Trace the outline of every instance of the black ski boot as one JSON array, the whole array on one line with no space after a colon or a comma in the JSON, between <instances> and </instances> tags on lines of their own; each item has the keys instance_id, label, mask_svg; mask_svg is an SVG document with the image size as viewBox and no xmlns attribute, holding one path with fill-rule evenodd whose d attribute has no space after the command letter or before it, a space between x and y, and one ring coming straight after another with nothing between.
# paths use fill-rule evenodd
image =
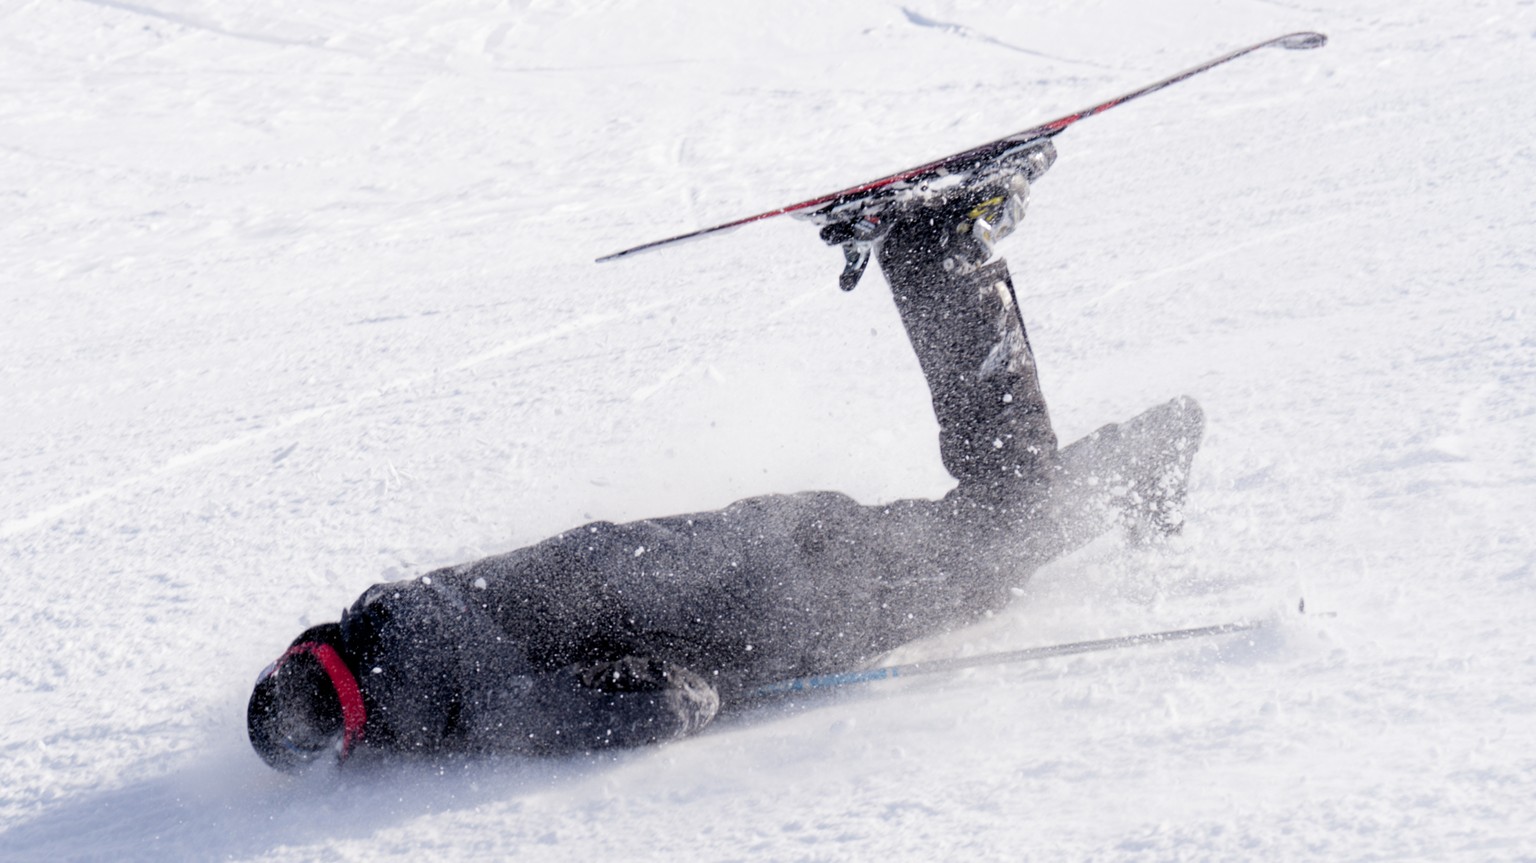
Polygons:
<instances>
[{"instance_id":1,"label":"black ski boot","mask_svg":"<svg viewBox=\"0 0 1536 863\"><path fill-rule=\"evenodd\" d=\"M845 292L856 287L875 249L898 220L917 218L947 225L953 233L955 266L977 267L991 259L995 243L1012 232L1025 216L1031 183L1039 179L1055 162L1056 150L1049 140L1035 142L1017 153L997 160L972 173L947 175L913 187L894 187L886 194L830 205L804 217L822 225L821 238L829 245L842 247L846 264L838 282Z\"/></svg>"}]
</instances>

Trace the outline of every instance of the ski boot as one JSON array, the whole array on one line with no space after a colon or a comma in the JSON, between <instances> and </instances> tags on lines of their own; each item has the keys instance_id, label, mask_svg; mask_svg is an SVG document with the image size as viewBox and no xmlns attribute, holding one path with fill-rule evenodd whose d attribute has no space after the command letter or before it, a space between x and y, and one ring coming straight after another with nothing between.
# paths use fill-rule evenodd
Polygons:
<instances>
[{"instance_id":1,"label":"ski boot","mask_svg":"<svg viewBox=\"0 0 1536 863\"><path fill-rule=\"evenodd\" d=\"M798 217L823 225L820 236L827 245L841 246L846 264L838 282L844 292L856 287L872 256L875 246L885 236L894 220L919 209L933 211L932 217L953 225L957 238L957 264L977 266L992 258L994 244L1012 232L1024 218L1031 183L1043 175L1056 160L1055 148L1048 139L992 160L962 173L953 173L915 185L893 184L868 195L836 202Z\"/></svg>"}]
</instances>

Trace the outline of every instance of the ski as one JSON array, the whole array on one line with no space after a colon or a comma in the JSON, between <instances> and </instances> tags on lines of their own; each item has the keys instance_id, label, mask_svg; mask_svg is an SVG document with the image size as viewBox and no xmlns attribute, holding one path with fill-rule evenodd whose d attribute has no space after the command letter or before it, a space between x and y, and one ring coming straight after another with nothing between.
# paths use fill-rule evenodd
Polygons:
<instances>
[{"instance_id":1,"label":"ski","mask_svg":"<svg viewBox=\"0 0 1536 863\"><path fill-rule=\"evenodd\" d=\"M1085 109L915 167L793 204L709 227L646 243L600 257L597 262L606 262L729 231L741 226L783 215L791 215L827 224L850 211L850 204L923 186L941 178L957 175L966 176L994 164L1020 157L1079 121L1160 90L1243 56L1268 47L1302 50L1317 48L1326 44L1327 36L1314 32L1296 32L1265 40L1211 59L1173 75Z\"/></svg>"},{"instance_id":2,"label":"ski","mask_svg":"<svg viewBox=\"0 0 1536 863\"><path fill-rule=\"evenodd\" d=\"M1260 629L1272 625L1274 621L1266 619L1254 619L1194 628L1147 633L1068 643L964 657L926 661L855 671L789 679L758 687L749 693L754 697L771 697L812 690L828 689L897 678L950 672L976 667L1039 660L1056 657L1230 634Z\"/></svg>"}]
</instances>

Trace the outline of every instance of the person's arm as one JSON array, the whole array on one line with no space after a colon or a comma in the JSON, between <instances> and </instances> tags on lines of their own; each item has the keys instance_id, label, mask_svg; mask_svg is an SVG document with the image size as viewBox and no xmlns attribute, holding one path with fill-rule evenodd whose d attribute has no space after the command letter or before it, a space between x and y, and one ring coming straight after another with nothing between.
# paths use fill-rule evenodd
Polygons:
<instances>
[{"instance_id":1,"label":"person's arm","mask_svg":"<svg viewBox=\"0 0 1536 863\"><path fill-rule=\"evenodd\" d=\"M711 721L720 707L718 693L703 677L677 664L653 658L626 656L616 659L568 666L537 680L525 696L528 700L525 743L531 751L541 754L555 754L609 748L635 747L668 741L697 732Z\"/></svg>"}]
</instances>

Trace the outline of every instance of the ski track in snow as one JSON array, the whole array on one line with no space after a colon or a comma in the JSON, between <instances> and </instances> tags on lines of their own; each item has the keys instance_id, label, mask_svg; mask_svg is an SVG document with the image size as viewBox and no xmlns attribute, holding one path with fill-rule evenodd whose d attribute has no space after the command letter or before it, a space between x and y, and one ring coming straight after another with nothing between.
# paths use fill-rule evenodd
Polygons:
<instances>
[{"instance_id":1,"label":"ski track in snow","mask_svg":"<svg viewBox=\"0 0 1536 863\"><path fill-rule=\"evenodd\" d=\"M7 537L45 525L76 509L128 490L170 472L187 469L234 448L242 447L338 412L352 410L363 404L435 378L441 373L435 371L395 380L374 391L358 395L340 403L298 412L258 431L230 438L169 459L157 469L95 490L76 498L0 525L0 537ZM504 358L559 338L611 323L634 312L591 315L528 338L511 341L450 366L449 372L465 371L490 361ZM679 300L651 303L637 312L650 312L676 304ZM294 443L273 457L274 462L280 461L295 448Z\"/></svg>"},{"instance_id":2,"label":"ski track in snow","mask_svg":"<svg viewBox=\"0 0 1536 863\"><path fill-rule=\"evenodd\" d=\"M87 0L8 7L0 33L0 375L7 426L0 440L0 573L0 860L868 860L1536 860L1536 527L1536 336L1530 300L1536 5L1524 0L1212 4L1183 0L707 3L701 0L480 4ZM1004 614L891 656L902 663L1277 614L1280 626L1249 635L891 682L767 708L667 748L587 758L429 763L291 778L270 774L246 747L242 714L251 679L303 626L329 619L368 585L525 544L582 522L700 510L753 494L833 487L868 502L944 492L927 392L878 273L845 296L834 288L841 256L788 218L607 266L596 255L841 187L1059 115L1255 39L1308 28L1332 37L1320 52L1264 52L1068 129L1021 232L1005 242L1059 434L1069 440L1181 392L1199 397L1209 417L1180 540L1144 550L1108 537L1039 573ZM1332 618L1291 615L1298 595Z\"/></svg>"},{"instance_id":3,"label":"ski track in snow","mask_svg":"<svg viewBox=\"0 0 1536 863\"><path fill-rule=\"evenodd\" d=\"M1298 234L1314 231L1321 227L1342 220L1343 215L1319 219L1314 222L1297 224L1266 234L1259 234L1239 243L1207 251L1180 263L1158 269L1143 275L1114 283L1099 296L1089 302L1096 304L1102 303L1116 296L1126 289L1137 287L1151 281L1205 266L1217 260L1264 245L1275 243Z\"/></svg>"},{"instance_id":4,"label":"ski track in snow","mask_svg":"<svg viewBox=\"0 0 1536 863\"><path fill-rule=\"evenodd\" d=\"M982 33L964 25L936 20L925 16L907 7L901 7L902 14L909 22L919 27L935 29L965 39L972 40L1029 56L1103 69L1111 69L1115 67L1087 60L1058 56L1053 54L1013 44Z\"/></svg>"},{"instance_id":5,"label":"ski track in snow","mask_svg":"<svg viewBox=\"0 0 1536 863\"><path fill-rule=\"evenodd\" d=\"M232 31L191 17L162 11L146 6L114 0L80 0L82 2L111 9L119 10L171 23L180 26L209 32L219 36L278 46L323 47L308 42L284 39L257 33Z\"/></svg>"}]
</instances>

